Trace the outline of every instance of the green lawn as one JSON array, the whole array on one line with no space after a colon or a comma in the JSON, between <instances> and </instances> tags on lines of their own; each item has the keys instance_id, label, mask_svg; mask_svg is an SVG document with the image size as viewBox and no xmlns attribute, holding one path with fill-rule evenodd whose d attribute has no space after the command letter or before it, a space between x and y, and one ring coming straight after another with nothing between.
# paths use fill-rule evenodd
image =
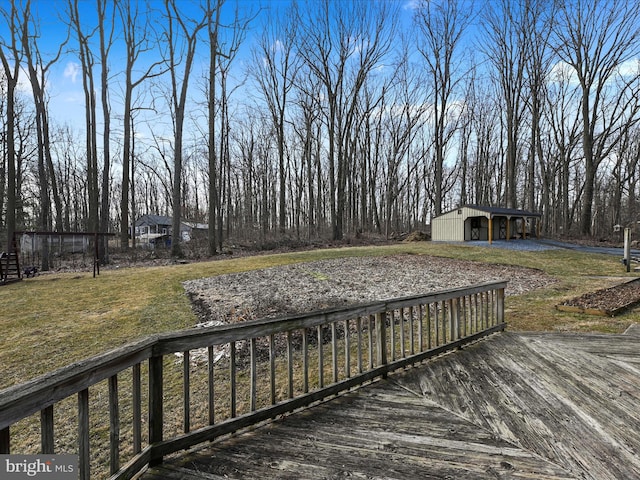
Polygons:
<instances>
[{"instance_id":1,"label":"green lawn","mask_svg":"<svg viewBox=\"0 0 640 480\"><path fill-rule=\"evenodd\" d=\"M551 287L508 299L506 309L509 328L516 330L544 330L620 332L640 318L640 308L615 318L605 318L559 312L553 306L560 301L616 282L611 277L630 277L615 257L556 250L541 252L521 252L464 245L450 245L422 242L385 246L344 248L238 258L171 266L104 270L95 280L90 273L47 274L0 287L0 330L0 362L1 366L0 388L16 384L83 358L100 353L150 334L188 328L197 322L181 284L185 280L294 263L349 256L388 255L402 253L438 256L538 268L559 280Z\"/></svg>"}]
</instances>

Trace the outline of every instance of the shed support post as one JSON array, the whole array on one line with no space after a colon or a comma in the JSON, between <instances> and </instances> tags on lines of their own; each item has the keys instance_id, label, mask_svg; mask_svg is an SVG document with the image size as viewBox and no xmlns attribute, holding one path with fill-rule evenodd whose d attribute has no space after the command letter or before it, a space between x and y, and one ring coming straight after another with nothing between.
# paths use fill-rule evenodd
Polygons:
<instances>
[{"instance_id":1,"label":"shed support post","mask_svg":"<svg viewBox=\"0 0 640 480\"><path fill-rule=\"evenodd\" d=\"M488 239L490 245L492 243L493 235L493 220L492 216L489 216L488 223Z\"/></svg>"}]
</instances>

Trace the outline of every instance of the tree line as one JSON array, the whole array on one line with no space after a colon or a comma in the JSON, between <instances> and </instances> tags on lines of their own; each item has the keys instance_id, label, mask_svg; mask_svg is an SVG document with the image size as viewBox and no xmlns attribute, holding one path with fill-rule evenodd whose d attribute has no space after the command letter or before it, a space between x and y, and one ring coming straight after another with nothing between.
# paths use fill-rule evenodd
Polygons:
<instances>
[{"instance_id":1,"label":"tree line","mask_svg":"<svg viewBox=\"0 0 640 480\"><path fill-rule=\"evenodd\" d=\"M161 214L173 217L172 254L181 256L180 221L189 220L208 224L207 251L215 255L228 239L257 241L337 239L371 233L387 236L427 227L432 217L463 204L494 205L540 212L545 235L609 236L614 225L637 222L640 97L640 2L636 0L520 0L294 1L264 8L228 0L126 0L59 1L54 9L61 39L55 42L43 33L53 11L45 1L11 0L0 5L0 105L2 142L0 156L0 249L5 249L15 230L117 232L123 248L131 246L132 223L143 214ZM51 76L66 63L76 65L82 89L84 115L80 124L59 124L52 106Z\"/></svg>"}]
</instances>

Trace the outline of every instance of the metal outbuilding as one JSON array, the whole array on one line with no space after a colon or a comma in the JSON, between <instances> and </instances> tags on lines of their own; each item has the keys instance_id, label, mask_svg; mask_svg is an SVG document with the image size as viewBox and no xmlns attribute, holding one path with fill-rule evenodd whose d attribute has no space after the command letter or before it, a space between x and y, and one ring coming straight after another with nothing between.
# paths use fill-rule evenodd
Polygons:
<instances>
[{"instance_id":1,"label":"metal outbuilding","mask_svg":"<svg viewBox=\"0 0 640 480\"><path fill-rule=\"evenodd\" d=\"M540 220L541 214L522 210L507 208L472 205L466 205L444 213L431 219L431 233L433 241L482 241L505 240L517 238L525 238L535 235L538 239L540 235Z\"/></svg>"}]
</instances>

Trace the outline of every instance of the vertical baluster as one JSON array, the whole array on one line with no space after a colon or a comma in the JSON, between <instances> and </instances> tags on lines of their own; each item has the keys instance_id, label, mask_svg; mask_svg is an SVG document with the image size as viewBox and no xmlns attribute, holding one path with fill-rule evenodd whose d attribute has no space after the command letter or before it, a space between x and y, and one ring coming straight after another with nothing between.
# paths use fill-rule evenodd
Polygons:
<instances>
[{"instance_id":1,"label":"vertical baluster","mask_svg":"<svg viewBox=\"0 0 640 480\"><path fill-rule=\"evenodd\" d=\"M253 412L256 410L257 392L257 361L256 342L256 338L251 338L250 341L250 411Z\"/></svg>"},{"instance_id":2,"label":"vertical baluster","mask_svg":"<svg viewBox=\"0 0 640 480\"><path fill-rule=\"evenodd\" d=\"M344 335L345 357L345 374L346 378L350 378L350 332L349 321L350 320L346 319L344 325Z\"/></svg>"},{"instance_id":3,"label":"vertical baluster","mask_svg":"<svg viewBox=\"0 0 640 480\"><path fill-rule=\"evenodd\" d=\"M374 343L373 339L374 331L374 319L375 319L374 315L369 315L368 320L368 371L373 369L373 348Z\"/></svg>"},{"instance_id":4,"label":"vertical baluster","mask_svg":"<svg viewBox=\"0 0 640 480\"><path fill-rule=\"evenodd\" d=\"M497 309L496 294L495 290L491 290L490 292L491 296L491 302L492 306L491 313L492 314L491 319L491 326L492 326L496 325Z\"/></svg>"},{"instance_id":5,"label":"vertical baluster","mask_svg":"<svg viewBox=\"0 0 640 480\"><path fill-rule=\"evenodd\" d=\"M307 329L302 329L302 340L303 362L303 392L308 394L309 390L309 361L308 354L308 334Z\"/></svg>"},{"instance_id":6,"label":"vertical baluster","mask_svg":"<svg viewBox=\"0 0 640 480\"><path fill-rule=\"evenodd\" d=\"M142 449L142 413L141 404L142 400L141 391L141 367L139 363L132 366L132 416L133 426L132 424L133 432L133 453L136 454L140 453Z\"/></svg>"},{"instance_id":7,"label":"vertical baluster","mask_svg":"<svg viewBox=\"0 0 640 480\"><path fill-rule=\"evenodd\" d=\"M434 305L434 309L435 331L435 345L437 348L440 344L439 320L439 315L440 317L439 310L439 302L435 302Z\"/></svg>"},{"instance_id":8,"label":"vertical baluster","mask_svg":"<svg viewBox=\"0 0 640 480\"><path fill-rule=\"evenodd\" d=\"M431 350L432 346L432 333L431 310L432 304L427 304L426 307L427 332L427 349Z\"/></svg>"},{"instance_id":9,"label":"vertical baluster","mask_svg":"<svg viewBox=\"0 0 640 480\"><path fill-rule=\"evenodd\" d=\"M424 351L424 341L423 337L424 333L423 325L424 317L424 305L420 304L418 307L418 350L420 353Z\"/></svg>"},{"instance_id":10,"label":"vertical baluster","mask_svg":"<svg viewBox=\"0 0 640 480\"><path fill-rule=\"evenodd\" d=\"M357 369L359 375L363 372L362 351L362 320L359 315L356 319L357 341Z\"/></svg>"},{"instance_id":11,"label":"vertical baluster","mask_svg":"<svg viewBox=\"0 0 640 480\"><path fill-rule=\"evenodd\" d=\"M116 473L120 468L120 424L118 390L118 384L117 375L113 375L108 379L109 401L110 437L110 466L111 474Z\"/></svg>"},{"instance_id":12,"label":"vertical baluster","mask_svg":"<svg viewBox=\"0 0 640 480\"><path fill-rule=\"evenodd\" d=\"M376 316L376 329L377 351L377 365L382 366L387 364L386 330L386 313L377 313ZM382 378L386 378L386 374L384 374Z\"/></svg>"},{"instance_id":13,"label":"vertical baluster","mask_svg":"<svg viewBox=\"0 0 640 480\"><path fill-rule=\"evenodd\" d=\"M504 288L500 288L497 292L497 316L496 320L497 324L501 324L505 322L504 313Z\"/></svg>"},{"instance_id":14,"label":"vertical baluster","mask_svg":"<svg viewBox=\"0 0 640 480\"><path fill-rule=\"evenodd\" d=\"M491 312L490 311L491 309L489 299L489 292L483 292L484 308L484 315L485 319L484 326L485 329L489 327L490 323L490 316Z\"/></svg>"},{"instance_id":15,"label":"vertical baluster","mask_svg":"<svg viewBox=\"0 0 640 480\"><path fill-rule=\"evenodd\" d=\"M230 417L235 418L237 413L236 412L236 359L236 344L233 340L230 344Z\"/></svg>"},{"instance_id":16,"label":"vertical baluster","mask_svg":"<svg viewBox=\"0 0 640 480\"><path fill-rule=\"evenodd\" d=\"M190 353L188 350L183 352L183 429L185 433L189 433L190 429Z\"/></svg>"},{"instance_id":17,"label":"vertical baluster","mask_svg":"<svg viewBox=\"0 0 640 480\"><path fill-rule=\"evenodd\" d=\"M214 364L215 364L214 347L209 345L208 350L208 409L209 425L214 425L215 421L215 387Z\"/></svg>"},{"instance_id":18,"label":"vertical baluster","mask_svg":"<svg viewBox=\"0 0 640 480\"><path fill-rule=\"evenodd\" d=\"M53 405L47 407L40 412L41 432L41 453L46 454L54 454L54 412Z\"/></svg>"},{"instance_id":19,"label":"vertical baluster","mask_svg":"<svg viewBox=\"0 0 640 480\"><path fill-rule=\"evenodd\" d=\"M472 311L471 320L473 328L473 333L477 333L478 331L478 312L477 293L474 293L471 298L471 303L470 307Z\"/></svg>"},{"instance_id":20,"label":"vertical baluster","mask_svg":"<svg viewBox=\"0 0 640 480\"><path fill-rule=\"evenodd\" d=\"M323 346L323 331L322 333L323 326L319 324L317 328L318 344L318 366L319 384L319 388L324 388L324 369Z\"/></svg>"},{"instance_id":21,"label":"vertical baluster","mask_svg":"<svg viewBox=\"0 0 640 480\"><path fill-rule=\"evenodd\" d=\"M400 307L399 312L399 317L400 339L400 358L404 358L406 356L405 333L405 309Z\"/></svg>"},{"instance_id":22,"label":"vertical baluster","mask_svg":"<svg viewBox=\"0 0 640 480\"><path fill-rule=\"evenodd\" d=\"M442 343L446 345L448 337L450 339L451 331L450 333L449 326L448 317L450 313L450 308L448 308L448 301L442 301Z\"/></svg>"},{"instance_id":23,"label":"vertical baluster","mask_svg":"<svg viewBox=\"0 0 640 480\"><path fill-rule=\"evenodd\" d=\"M294 392L294 372L293 355L293 351L292 338L291 331L287 331L286 337L287 339L287 354L288 376L288 398L293 398Z\"/></svg>"},{"instance_id":24,"label":"vertical baluster","mask_svg":"<svg viewBox=\"0 0 640 480\"><path fill-rule=\"evenodd\" d=\"M89 480L91 476L90 473L90 441L89 408L89 393L88 389L78 392L78 443L79 465L79 476L81 480Z\"/></svg>"},{"instance_id":25,"label":"vertical baluster","mask_svg":"<svg viewBox=\"0 0 640 480\"><path fill-rule=\"evenodd\" d=\"M415 351L415 346L414 323L413 319L414 315L414 307L412 306L410 307L409 308L409 331L410 351L410 355L414 355Z\"/></svg>"},{"instance_id":26,"label":"vertical baluster","mask_svg":"<svg viewBox=\"0 0 640 480\"><path fill-rule=\"evenodd\" d=\"M462 337L466 337L467 335L468 330L467 325L468 320L467 309L467 298L468 297L464 296L461 299L462 304L461 307L461 333Z\"/></svg>"},{"instance_id":27,"label":"vertical baluster","mask_svg":"<svg viewBox=\"0 0 640 480\"><path fill-rule=\"evenodd\" d=\"M333 383L337 383L338 379L338 353L337 340L336 321L331 323L332 347L332 363L333 379Z\"/></svg>"},{"instance_id":28,"label":"vertical baluster","mask_svg":"<svg viewBox=\"0 0 640 480\"><path fill-rule=\"evenodd\" d=\"M270 334L269 341L269 353L270 375L270 393L271 403L273 406L276 402L276 375L275 358L276 354L274 334Z\"/></svg>"},{"instance_id":29,"label":"vertical baluster","mask_svg":"<svg viewBox=\"0 0 640 480\"><path fill-rule=\"evenodd\" d=\"M447 301L448 313L447 317L448 321L448 330L449 334L448 339L449 342L455 340L455 320L454 309L455 311L454 299L450 299Z\"/></svg>"},{"instance_id":30,"label":"vertical baluster","mask_svg":"<svg viewBox=\"0 0 640 480\"><path fill-rule=\"evenodd\" d=\"M390 340L391 346L390 344L391 350L390 352L391 356L391 361L395 361L396 357L396 353L395 336L396 338L395 329L395 311L392 311L385 315L386 318L387 314L390 321L390 327L389 334Z\"/></svg>"}]
</instances>

